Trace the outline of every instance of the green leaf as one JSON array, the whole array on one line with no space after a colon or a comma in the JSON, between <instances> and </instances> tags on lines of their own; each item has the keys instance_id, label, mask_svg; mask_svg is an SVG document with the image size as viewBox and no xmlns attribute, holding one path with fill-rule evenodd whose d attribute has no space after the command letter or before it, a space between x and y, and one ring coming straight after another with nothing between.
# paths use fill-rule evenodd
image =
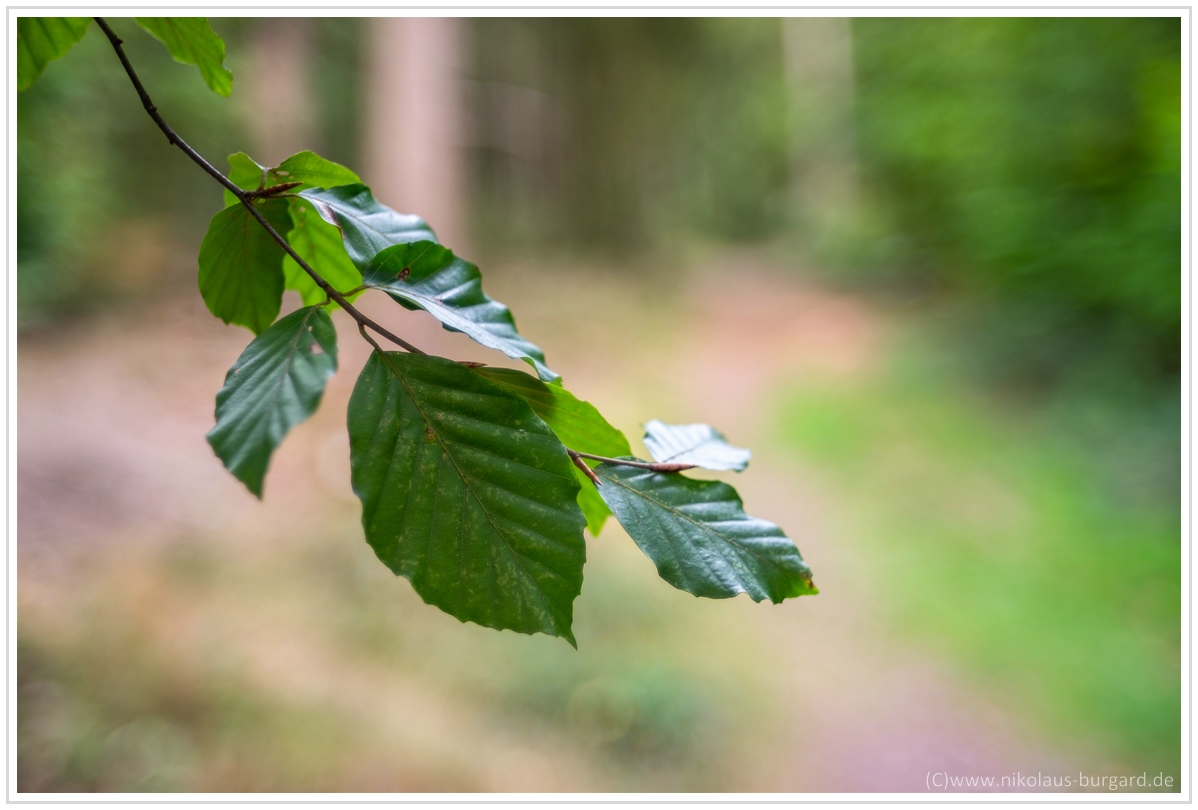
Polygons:
<instances>
[{"instance_id":1,"label":"green leaf","mask_svg":"<svg viewBox=\"0 0 1198 810\"><path fill-rule=\"evenodd\" d=\"M348 168L324 158L311 151L305 150L289 157L276 167L268 170L266 176L266 185L270 186L290 182L302 183L291 194L312 187L330 189L335 187L362 183L358 175Z\"/></svg>"},{"instance_id":2,"label":"green leaf","mask_svg":"<svg viewBox=\"0 0 1198 810\"><path fill-rule=\"evenodd\" d=\"M374 200L368 187L359 184L330 188L305 189L299 194L314 203L319 214L328 222L341 230L346 251L354 264L364 275L375 255L384 249L397 244L420 241L436 241L436 237L426 223L418 216L400 214Z\"/></svg>"},{"instance_id":3,"label":"green leaf","mask_svg":"<svg viewBox=\"0 0 1198 810\"><path fill-rule=\"evenodd\" d=\"M328 313L319 307L309 307L290 313L253 340L227 373L224 385L216 397L216 425L207 435L208 442L229 471L246 485L252 493L261 498L264 478L272 453L289 431L312 415L320 403L327 380L337 369L336 333Z\"/></svg>"},{"instance_id":4,"label":"green leaf","mask_svg":"<svg viewBox=\"0 0 1198 810\"><path fill-rule=\"evenodd\" d=\"M722 435L707 424L670 425L657 420L652 420L644 425L645 429L644 443L655 461L690 464L712 470L727 470L744 471L752 454L749 450L729 445Z\"/></svg>"},{"instance_id":5,"label":"green leaf","mask_svg":"<svg viewBox=\"0 0 1198 810\"><path fill-rule=\"evenodd\" d=\"M179 63L196 65L208 87L221 96L229 96L231 92L233 75L222 66L225 58L225 43L214 31L206 18L170 17L137 17L136 23L164 44L174 59Z\"/></svg>"},{"instance_id":6,"label":"green leaf","mask_svg":"<svg viewBox=\"0 0 1198 810\"><path fill-rule=\"evenodd\" d=\"M27 90L41 75L49 63L61 57L85 35L91 19L86 17L17 17L17 90Z\"/></svg>"},{"instance_id":7,"label":"green leaf","mask_svg":"<svg viewBox=\"0 0 1198 810\"><path fill-rule=\"evenodd\" d=\"M363 275L365 284L373 288L384 290L405 307L424 309L438 319L448 330L463 332L482 345L502 352L511 358L524 360L536 369L542 380L555 381L560 377L545 365L543 351L517 333L512 314L506 306L488 297L482 290L480 273L474 265L454 256L453 252L433 242L422 241L388 248L378 254Z\"/></svg>"},{"instance_id":8,"label":"green leaf","mask_svg":"<svg viewBox=\"0 0 1198 810\"><path fill-rule=\"evenodd\" d=\"M656 566L661 577L675 587L700 597L725 598L747 592L754 601L769 599L776 604L789 597L818 593L809 570L792 541L774 524L747 515L735 490L722 482L693 480L678 474L664 474L633 467L604 463L595 468L604 485L598 490L629 535Z\"/></svg>"},{"instance_id":9,"label":"green leaf","mask_svg":"<svg viewBox=\"0 0 1198 810\"><path fill-rule=\"evenodd\" d=\"M559 385L549 385L521 371L494 367L478 367L474 372L488 378L522 397L567 447L580 452L611 457L627 456L631 453L628 441L620 431L609 424L592 404L578 399ZM575 467L574 472L581 486L577 501L588 522L588 528L593 536L598 536L606 519L611 513L589 478L580 470Z\"/></svg>"},{"instance_id":10,"label":"green leaf","mask_svg":"<svg viewBox=\"0 0 1198 810\"><path fill-rule=\"evenodd\" d=\"M288 199L292 226L286 238L295 251L319 274L337 290L347 291L362 286L362 276L348 257L338 229L324 221L315 211L312 203L299 197ZM322 303L327 295L294 260L288 256L282 261L286 288L297 291L306 305ZM348 297L352 301L356 294Z\"/></svg>"},{"instance_id":11,"label":"green leaf","mask_svg":"<svg viewBox=\"0 0 1198 810\"><path fill-rule=\"evenodd\" d=\"M256 190L264 186L267 169L257 163L244 152L239 152L229 155L228 160L230 168L228 178L241 189L248 191ZM224 200L226 207L239 203L236 196L226 188L224 192Z\"/></svg>"},{"instance_id":12,"label":"green leaf","mask_svg":"<svg viewBox=\"0 0 1198 810\"><path fill-rule=\"evenodd\" d=\"M374 352L364 368L348 405L352 485L362 502L365 536L381 560L396 573L407 577L424 600L461 620L501 629L562 636L576 646L571 630L573 603L581 589L585 549L582 534L584 519L575 502L579 486L560 441L523 399L452 360L425 355Z\"/></svg>"},{"instance_id":13,"label":"green leaf","mask_svg":"<svg viewBox=\"0 0 1198 810\"><path fill-rule=\"evenodd\" d=\"M241 204L224 208L214 216L199 252L199 287L205 302L211 312L225 322L243 325L260 334L270 326L279 312L284 283L282 268L283 250ZM286 233L290 225L286 200L266 200L257 207L278 233Z\"/></svg>"}]
</instances>

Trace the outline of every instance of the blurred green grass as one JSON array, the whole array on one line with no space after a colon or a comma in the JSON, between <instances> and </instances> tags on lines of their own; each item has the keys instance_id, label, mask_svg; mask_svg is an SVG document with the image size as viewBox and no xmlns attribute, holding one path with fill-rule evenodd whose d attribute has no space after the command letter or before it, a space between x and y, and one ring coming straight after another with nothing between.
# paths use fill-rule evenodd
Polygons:
<instances>
[{"instance_id":1,"label":"blurred green grass","mask_svg":"<svg viewBox=\"0 0 1198 810\"><path fill-rule=\"evenodd\" d=\"M1180 764L1180 445L1177 398L1166 393L1123 408L1110 399L1061 397L1050 406L1022 407L943 370L944 346L934 346L928 333L910 328L881 374L864 380L806 379L783 389L775 413L777 429L802 463L813 467L834 486L837 528L855 537L871 562L863 573L886 605L890 626L913 643L956 659L979 685L1034 722L1048 739L1088 738L1147 768Z\"/></svg>"}]
</instances>

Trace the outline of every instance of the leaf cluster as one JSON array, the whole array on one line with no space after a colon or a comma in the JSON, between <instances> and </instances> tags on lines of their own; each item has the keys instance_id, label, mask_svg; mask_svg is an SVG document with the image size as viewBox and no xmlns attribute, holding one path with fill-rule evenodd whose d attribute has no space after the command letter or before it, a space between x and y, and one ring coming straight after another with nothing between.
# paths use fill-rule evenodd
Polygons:
<instances>
[{"instance_id":1,"label":"leaf cluster","mask_svg":"<svg viewBox=\"0 0 1198 810\"><path fill-rule=\"evenodd\" d=\"M216 399L216 423L207 440L228 470L260 498L273 452L291 430L314 413L338 364L337 334L328 310L341 303L375 349L358 376L347 413L353 490L361 502L365 538L385 566L407 578L425 601L460 619L489 627L560 636L573 644L573 605L583 584L584 528L596 537L613 514L667 582L699 597L726 598L740 593L771 602L818 592L796 547L776 525L747 515L734 489L723 482L686 478L684 468L743 471L750 457L707 425L670 425L654 420L645 425L650 461L634 458L628 440L590 404L571 395L538 347L520 334L510 309L485 294L479 269L442 244L421 217L397 212L378 201L355 172L305 150L269 168L240 153L230 155L226 187L225 207L214 215L198 254L200 294L213 315L256 335L230 369ZM384 351L366 331L392 337L349 305L356 294L379 292L406 309L425 311L451 330L531 367L535 374L426 355L399 340L410 352ZM224 46L204 19L155 18L137 20L182 62L196 65L212 90L227 96L233 79L222 66ZM19 80L23 88L85 33L88 21L22 18L18 25ZM279 317L285 289L297 291L303 307Z\"/></svg>"}]
</instances>

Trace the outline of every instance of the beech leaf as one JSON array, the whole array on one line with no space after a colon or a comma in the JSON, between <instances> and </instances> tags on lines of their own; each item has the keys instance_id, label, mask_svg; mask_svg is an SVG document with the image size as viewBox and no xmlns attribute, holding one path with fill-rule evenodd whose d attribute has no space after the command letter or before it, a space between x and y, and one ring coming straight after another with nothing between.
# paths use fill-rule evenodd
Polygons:
<instances>
[{"instance_id":1,"label":"beech leaf","mask_svg":"<svg viewBox=\"0 0 1198 810\"><path fill-rule=\"evenodd\" d=\"M221 96L229 96L232 88L233 75L223 65L225 57L225 42L214 32L206 17L137 17L136 23L164 44L177 63L196 65L208 87Z\"/></svg>"},{"instance_id":2,"label":"beech leaf","mask_svg":"<svg viewBox=\"0 0 1198 810\"><path fill-rule=\"evenodd\" d=\"M655 564L661 577L673 586L697 596L723 599L747 592L754 601L768 599L775 603L791 597L818 593L809 570L792 541L776 525L747 515L734 488L721 482L690 479L676 473L658 473L630 466L602 463L594 470L604 484L598 490L630 537Z\"/></svg>"},{"instance_id":3,"label":"beech leaf","mask_svg":"<svg viewBox=\"0 0 1198 810\"><path fill-rule=\"evenodd\" d=\"M524 360L534 367L542 380L555 381L560 377L545 365L543 351L517 333L513 316L506 306L490 298L482 291L481 276L476 266L457 257L448 249L434 242L422 241L390 247L379 253L363 275L365 284L385 291L405 307L425 309L441 322L447 330L463 332L480 344L502 352L511 358Z\"/></svg>"},{"instance_id":4,"label":"beech leaf","mask_svg":"<svg viewBox=\"0 0 1198 810\"><path fill-rule=\"evenodd\" d=\"M289 431L312 415L320 403L327 380L337 369L336 333L328 313L319 307L308 307L288 314L251 342L227 373L224 385L216 397L216 425L207 436L208 442L229 471L246 485L252 493L261 498L264 477L274 450Z\"/></svg>"},{"instance_id":5,"label":"beech leaf","mask_svg":"<svg viewBox=\"0 0 1198 810\"><path fill-rule=\"evenodd\" d=\"M630 452L629 444L622 432L610 425L592 404L578 399L560 385L549 385L521 371L495 367L479 367L475 372L505 387L522 397L567 447L580 452L611 457L628 456ZM606 519L611 513L591 480L575 466L574 471L580 482L578 504L587 519L588 528L592 536L598 536Z\"/></svg>"},{"instance_id":6,"label":"beech leaf","mask_svg":"<svg viewBox=\"0 0 1198 810\"><path fill-rule=\"evenodd\" d=\"M655 461L690 464L712 470L727 470L744 471L751 456L750 450L729 445L721 434L707 424L670 425L657 420L652 420L644 425L645 430L644 443Z\"/></svg>"},{"instance_id":7,"label":"beech leaf","mask_svg":"<svg viewBox=\"0 0 1198 810\"><path fill-rule=\"evenodd\" d=\"M28 89L42 74L49 63L61 57L85 35L91 19L87 17L18 17L16 51L18 91Z\"/></svg>"},{"instance_id":8,"label":"beech leaf","mask_svg":"<svg viewBox=\"0 0 1198 810\"><path fill-rule=\"evenodd\" d=\"M559 636L576 646L572 632L573 604L581 589L585 549L582 532L585 521L575 501L579 486L562 443L522 398L456 362L434 356L375 352L365 365L350 399L348 421L351 450L351 482L362 503L362 517L367 541L390 570L409 579L422 598L459 619L494 628Z\"/></svg>"}]
</instances>

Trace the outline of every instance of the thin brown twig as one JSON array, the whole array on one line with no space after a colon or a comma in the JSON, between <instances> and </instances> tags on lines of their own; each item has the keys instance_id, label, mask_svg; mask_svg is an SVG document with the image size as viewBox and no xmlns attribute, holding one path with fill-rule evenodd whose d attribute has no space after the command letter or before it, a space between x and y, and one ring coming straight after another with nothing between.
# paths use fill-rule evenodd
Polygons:
<instances>
[{"instance_id":1,"label":"thin brown twig","mask_svg":"<svg viewBox=\"0 0 1198 810\"><path fill-rule=\"evenodd\" d=\"M694 468L699 465L671 462L644 462L633 460L614 458L579 452L571 449L566 450L576 465L585 468L589 475L594 479L594 475L588 466L581 462L581 459L590 459L611 464L635 467L663 473L671 473Z\"/></svg>"},{"instance_id":2,"label":"thin brown twig","mask_svg":"<svg viewBox=\"0 0 1198 810\"><path fill-rule=\"evenodd\" d=\"M169 126L158 112L123 50L122 41L101 17L94 17L95 21L109 40L140 98L145 110L167 137L169 142L181 150L202 169L233 194L275 241L313 280L332 300L337 302L359 325L360 329L369 328L412 353L423 354L421 350L381 326L355 308L343 295L336 290L307 263L273 227L253 204L252 199L255 193L247 193L231 181L188 144Z\"/></svg>"}]
</instances>

